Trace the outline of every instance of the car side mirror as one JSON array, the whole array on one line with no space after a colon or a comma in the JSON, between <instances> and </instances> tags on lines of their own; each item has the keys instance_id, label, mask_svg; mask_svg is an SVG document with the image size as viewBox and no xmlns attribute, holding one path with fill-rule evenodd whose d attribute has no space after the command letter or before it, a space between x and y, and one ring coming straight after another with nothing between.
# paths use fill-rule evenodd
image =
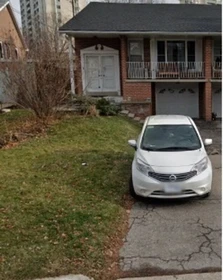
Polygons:
<instances>
[{"instance_id":1,"label":"car side mirror","mask_svg":"<svg viewBox=\"0 0 223 280\"><path fill-rule=\"evenodd\" d=\"M204 145L207 146L211 145L213 143L212 139L205 139L204 141Z\"/></svg>"},{"instance_id":2,"label":"car side mirror","mask_svg":"<svg viewBox=\"0 0 223 280\"><path fill-rule=\"evenodd\" d=\"M137 149L137 145L136 140L128 140L128 144L136 150Z\"/></svg>"}]
</instances>

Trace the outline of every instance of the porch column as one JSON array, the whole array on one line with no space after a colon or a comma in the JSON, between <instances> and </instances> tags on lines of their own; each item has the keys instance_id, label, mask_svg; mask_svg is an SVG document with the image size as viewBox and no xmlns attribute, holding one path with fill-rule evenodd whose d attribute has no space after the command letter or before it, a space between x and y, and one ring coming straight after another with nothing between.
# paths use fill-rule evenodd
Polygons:
<instances>
[{"instance_id":1,"label":"porch column","mask_svg":"<svg viewBox=\"0 0 223 280\"><path fill-rule=\"evenodd\" d=\"M73 51L72 42L72 38L73 37L69 36L69 59L70 71L70 75L71 91L71 99L75 94L75 88L74 73L74 67L73 62L74 64L73 57Z\"/></svg>"},{"instance_id":2,"label":"porch column","mask_svg":"<svg viewBox=\"0 0 223 280\"><path fill-rule=\"evenodd\" d=\"M75 38L75 71L74 69L75 75L75 80L76 90L77 95L82 95L84 93L85 89L83 88L82 81L82 73L81 56L81 49L83 48L82 43L83 42L81 38Z\"/></svg>"},{"instance_id":3,"label":"porch column","mask_svg":"<svg viewBox=\"0 0 223 280\"><path fill-rule=\"evenodd\" d=\"M206 121L211 121L212 119L212 86L211 82L212 74L212 41L211 37L205 37L204 40L204 66L205 78L207 81L204 86L203 105L203 116Z\"/></svg>"},{"instance_id":4,"label":"porch column","mask_svg":"<svg viewBox=\"0 0 223 280\"><path fill-rule=\"evenodd\" d=\"M125 36L121 36L120 39L120 61L121 85L122 94L124 99L125 99L126 92L125 91L125 82L127 78L127 38Z\"/></svg>"}]
</instances>

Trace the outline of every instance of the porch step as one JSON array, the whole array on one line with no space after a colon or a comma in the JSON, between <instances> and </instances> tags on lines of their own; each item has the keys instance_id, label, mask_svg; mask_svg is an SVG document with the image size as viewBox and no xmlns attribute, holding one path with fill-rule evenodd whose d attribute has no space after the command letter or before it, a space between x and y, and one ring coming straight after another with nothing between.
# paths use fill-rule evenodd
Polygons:
<instances>
[{"instance_id":1,"label":"porch step","mask_svg":"<svg viewBox=\"0 0 223 280\"><path fill-rule=\"evenodd\" d=\"M128 115L129 113L129 111L127 110L123 110L119 113L123 115Z\"/></svg>"},{"instance_id":2,"label":"porch step","mask_svg":"<svg viewBox=\"0 0 223 280\"><path fill-rule=\"evenodd\" d=\"M128 117L133 118L135 117L135 114L131 113L130 114L129 112Z\"/></svg>"},{"instance_id":3,"label":"porch step","mask_svg":"<svg viewBox=\"0 0 223 280\"><path fill-rule=\"evenodd\" d=\"M140 121L140 117L134 117L135 122L136 121Z\"/></svg>"}]
</instances>

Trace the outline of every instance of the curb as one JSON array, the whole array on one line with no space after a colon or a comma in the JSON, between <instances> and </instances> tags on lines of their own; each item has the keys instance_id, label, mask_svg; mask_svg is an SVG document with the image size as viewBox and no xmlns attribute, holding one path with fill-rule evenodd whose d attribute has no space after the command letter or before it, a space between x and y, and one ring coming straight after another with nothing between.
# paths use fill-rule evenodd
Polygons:
<instances>
[{"instance_id":1,"label":"curb","mask_svg":"<svg viewBox=\"0 0 223 280\"><path fill-rule=\"evenodd\" d=\"M155 276L149 277L131 278L127 278L117 279L120 280L221 280L222 274L221 272L216 272L212 273L208 273L192 274L175 275L171 276Z\"/></svg>"}]
</instances>

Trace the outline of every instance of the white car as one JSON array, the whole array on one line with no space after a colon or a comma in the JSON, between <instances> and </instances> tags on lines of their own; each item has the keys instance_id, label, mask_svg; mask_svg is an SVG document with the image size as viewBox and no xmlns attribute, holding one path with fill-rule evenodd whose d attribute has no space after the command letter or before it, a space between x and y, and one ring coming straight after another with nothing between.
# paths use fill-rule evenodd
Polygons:
<instances>
[{"instance_id":1,"label":"white car","mask_svg":"<svg viewBox=\"0 0 223 280\"><path fill-rule=\"evenodd\" d=\"M132 175L130 181L130 194L134 197L141 196L155 198L185 198L197 196L204 197L208 196L211 190L212 180L212 166L205 149L204 145L212 145L212 139L205 139L204 144L195 124L191 118L187 116L175 115L157 115L146 118L141 132L137 141L129 139L128 143L136 149L132 167Z\"/></svg>"}]
</instances>

